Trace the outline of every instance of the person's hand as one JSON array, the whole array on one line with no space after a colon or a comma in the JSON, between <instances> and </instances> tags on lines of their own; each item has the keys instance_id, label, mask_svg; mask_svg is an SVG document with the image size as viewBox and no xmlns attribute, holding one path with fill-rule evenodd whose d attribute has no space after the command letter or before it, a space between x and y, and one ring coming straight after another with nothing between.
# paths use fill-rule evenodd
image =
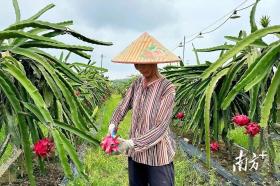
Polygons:
<instances>
[{"instance_id":1,"label":"person's hand","mask_svg":"<svg viewBox=\"0 0 280 186\"><path fill-rule=\"evenodd\" d=\"M117 132L115 124L111 123L108 128L108 134L112 136L113 137L117 136L116 135L116 130Z\"/></svg>"},{"instance_id":2,"label":"person's hand","mask_svg":"<svg viewBox=\"0 0 280 186\"><path fill-rule=\"evenodd\" d=\"M120 138L118 138L118 140L120 143L118 149L119 152L122 153L127 154L128 150L133 148L134 146L134 144L132 140L131 139L127 140Z\"/></svg>"}]
</instances>

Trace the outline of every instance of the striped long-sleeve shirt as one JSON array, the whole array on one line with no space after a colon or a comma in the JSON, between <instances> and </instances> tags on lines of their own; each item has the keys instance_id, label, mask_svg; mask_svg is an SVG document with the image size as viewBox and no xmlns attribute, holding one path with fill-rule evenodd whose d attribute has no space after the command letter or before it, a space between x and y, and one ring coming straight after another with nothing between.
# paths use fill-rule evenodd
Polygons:
<instances>
[{"instance_id":1,"label":"striped long-sleeve shirt","mask_svg":"<svg viewBox=\"0 0 280 186\"><path fill-rule=\"evenodd\" d=\"M171 82L164 77L162 77L144 86L144 77L142 76L132 83L125 96L115 111L110 122L118 126L121 121L122 121L128 110L132 109L132 123L129 136L134 143L134 148L129 150L128 155L136 162L154 166L159 166L168 164L172 161L175 154L175 142L171 136L169 125L171 123L173 107L174 107L175 87Z\"/></svg>"}]
</instances>

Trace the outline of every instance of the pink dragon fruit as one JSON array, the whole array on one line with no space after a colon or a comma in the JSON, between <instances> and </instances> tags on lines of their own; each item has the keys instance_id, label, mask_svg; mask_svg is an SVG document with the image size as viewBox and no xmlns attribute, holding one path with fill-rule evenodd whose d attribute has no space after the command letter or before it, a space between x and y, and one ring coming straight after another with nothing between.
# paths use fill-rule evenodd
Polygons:
<instances>
[{"instance_id":1,"label":"pink dragon fruit","mask_svg":"<svg viewBox=\"0 0 280 186\"><path fill-rule=\"evenodd\" d=\"M113 152L117 152L118 150L119 141L117 140L118 136L114 137L113 137L110 135L109 135L105 137L102 141L100 145L101 147L107 154L111 154Z\"/></svg>"},{"instance_id":2,"label":"pink dragon fruit","mask_svg":"<svg viewBox=\"0 0 280 186\"><path fill-rule=\"evenodd\" d=\"M245 126L249 124L250 120L248 117L249 116L243 115L236 115L232 118L232 122L237 125L240 126Z\"/></svg>"},{"instance_id":3,"label":"pink dragon fruit","mask_svg":"<svg viewBox=\"0 0 280 186\"><path fill-rule=\"evenodd\" d=\"M260 132L261 128L259 124L255 122L251 122L245 127L246 129L247 130L243 133L248 134L254 137L254 136Z\"/></svg>"},{"instance_id":4,"label":"pink dragon fruit","mask_svg":"<svg viewBox=\"0 0 280 186\"><path fill-rule=\"evenodd\" d=\"M219 143L217 141L213 141L210 145L210 148L212 152L215 152L219 150Z\"/></svg>"},{"instance_id":5,"label":"pink dragon fruit","mask_svg":"<svg viewBox=\"0 0 280 186\"><path fill-rule=\"evenodd\" d=\"M184 113L182 112L178 112L176 116L176 118L182 120L184 117Z\"/></svg>"}]
</instances>

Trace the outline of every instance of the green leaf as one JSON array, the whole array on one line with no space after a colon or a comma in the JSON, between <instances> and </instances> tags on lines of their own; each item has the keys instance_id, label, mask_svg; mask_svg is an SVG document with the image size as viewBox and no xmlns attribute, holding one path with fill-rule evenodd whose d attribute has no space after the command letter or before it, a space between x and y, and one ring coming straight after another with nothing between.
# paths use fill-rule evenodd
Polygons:
<instances>
[{"instance_id":1,"label":"green leaf","mask_svg":"<svg viewBox=\"0 0 280 186\"><path fill-rule=\"evenodd\" d=\"M29 39L25 38L15 38L12 44L10 45L14 48L21 45L22 44ZM35 29L32 29L28 31L27 32L31 34L38 34L42 32L47 31L46 29L37 28L33 28ZM73 24L73 21L62 21L64 22L54 23L61 26L68 26ZM44 34L41 36L48 37L52 37L48 35L46 35L48 34Z\"/></svg>"},{"instance_id":2,"label":"green leaf","mask_svg":"<svg viewBox=\"0 0 280 186\"><path fill-rule=\"evenodd\" d=\"M210 110L212 94L213 94L215 87L220 78L227 74L227 73L229 70L229 68L225 68L227 69L224 69L218 73L213 77L205 91L205 101L204 116L205 134L206 153L206 164L209 169L210 167Z\"/></svg>"},{"instance_id":3,"label":"green leaf","mask_svg":"<svg viewBox=\"0 0 280 186\"><path fill-rule=\"evenodd\" d=\"M21 64L23 63L21 63L14 58L10 56L6 56L5 59L7 59L13 63L13 65L14 65L19 69L21 70L24 75L26 75L26 72L23 65Z\"/></svg>"},{"instance_id":4,"label":"green leaf","mask_svg":"<svg viewBox=\"0 0 280 186\"><path fill-rule=\"evenodd\" d=\"M84 67L88 69L91 68L89 69L98 70L104 72L108 72L108 69L103 68L96 66L86 64L84 63L74 62L69 65L70 68L75 66Z\"/></svg>"},{"instance_id":5,"label":"green leaf","mask_svg":"<svg viewBox=\"0 0 280 186\"><path fill-rule=\"evenodd\" d=\"M258 84L252 88L249 93L250 95L250 101L249 118L251 118L251 120L256 120L257 118L255 116L256 108L258 105L258 98L259 94L260 84ZM246 62L250 68L253 65L255 65L255 62L259 61L257 60L256 60L259 54L258 55L258 51L253 49L251 53L248 56Z\"/></svg>"},{"instance_id":6,"label":"green leaf","mask_svg":"<svg viewBox=\"0 0 280 186\"><path fill-rule=\"evenodd\" d=\"M262 127L266 127L268 123L271 110L277 90L280 86L280 73L279 66L276 72L273 77L272 81L269 87L265 98L261 108L261 119L260 124Z\"/></svg>"},{"instance_id":7,"label":"green leaf","mask_svg":"<svg viewBox=\"0 0 280 186\"><path fill-rule=\"evenodd\" d=\"M255 32L251 34L236 44L233 48L229 50L220 58L214 63L202 74L202 78L204 79L208 77L226 62L231 58L233 57L246 47L258 39L259 39L269 34L277 32L280 32L280 25L276 25L278 26L273 26L262 29Z\"/></svg>"},{"instance_id":8,"label":"green leaf","mask_svg":"<svg viewBox=\"0 0 280 186\"><path fill-rule=\"evenodd\" d=\"M61 43L41 42L43 41L28 41L30 42L26 42L21 45L20 46L24 48L36 47L39 48L46 48L61 49L65 49L71 51L79 50L84 51L91 51L94 49L91 47L83 46L73 45L69 45Z\"/></svg>"},{"instance_id":9,"label":"green leaf","mask_svg":"<svg viewBox=\"0 0 280 186\"><path fill-rule=\"evenodd\" d=\"M220 105L224 99L231 87L233 83L233 80L236 78L237 74L243 66L243 61L238 61L240 62L233 62L223 84L222 85L221 89L218 96L219 104L219 108L220 106Z\"/></svg>"},{"instance_id":10,"label":"green leaf","mask_svg":"<svg viewBox=\"0 0 280 186\"><path fill-rule=\"evenodd\" d=\"M96 106L92 113L91 117L92 119L95 118L96 115L99 109L98 106Z\"/></svg>"},{"instance_id":11,"label":"green leaf","mask_svg":"<svg viewBox=\"0 0 280 186\"><path fill-rule=\"evenodd\" d=\"M11 135L12 134L7 134L3 142L0 146L0 159L1 159L7 148L10 143Z\"/></svg>"},{"instance_id":12,"label":"green leaf","mask_svg":"<svg viewBox=\"0 0 280 186\"><path fill-rule=\"evenodd\" d=\"M197 65L200 65L200 63L197 51L195 48L193 43L192 42L193 49L195 53Z\"/></svg>"},{"instance_id":13,"label":"green leaf","mask_svg":"<svg viewBox=\"0 0 280 186\"><path fill-rule=\"evenodd\" d=\"M67 102L71 103L71 107L70 108L72 113L76 113L74 114L73 115L73 121L77 123L77 127L81 130L89 130L85 122L83 126L83 123L84 119L86 118L88 122L90 122L95 129L97 130L97 129L94 125L94 124L91 120L89 115L81 103L74 94L74 90L70 83L62 77L61 74L58 74L59 77L64 84L64 88L63 86L64 91L64 95L67 101ZM79 113L81 112L83 115L83 116Z\"/></svg>"},{"instance_id":14,"label":"green leaf","mask_svg":"<svg viewBox=\"0 0 280 186\"><path fill-rule=\"evenodd\" d=\"M36 64L36 65L44 77L46 81L51 89L53 93L56 97L58 99L62 100L62 94L60 90L57 85L53 79L50 75L41 64Z\"/></svg>"},{"instance_id":15,"label":"green leaf","mask_svg":"<svg viewBox=\"0 0 280 186\"><path fill-rule=\"evenodd\" d=\"M79 159L78 155L76 151L67 138L62 133L58 131L58 135L59 135L64 148L67 152L72 160L76 166L78 171L80 174L85 176L84 168L80 160Z\"/></svg>"},{"instance_id":16,"label":"green leaf","mask_svg":"<svg viewBox=\"0 0 280 186\"><path fill-rule=\"evenodd\" d=\"M3 69L8 72L20 82L21 84L29 94L44 117L47 122L51 122L52 120L52 118L50 114L47 109L46 105L43 99L38 90L27 77L23 74L21 70L18 69L18 68L11 64L7 61L9 59L4 59L6 60L2 63L3 65Z\"/></svg>"},{"instance_id":17,"label":"green leaf","mask_svg":"<svg viewBox=\"0 0 280 186\"><path fill-rule=\"evenodd\" d=\"M72 50L70 51L80 56L81 57L85 58L90 60L91 59L91 55L88 54L84 52L77 50Z\"/></svg>"},{"instance_id":18,"label":"green leaf","mask_svg":"<svg viewBox=\"0 0 280 186\"><path fill-rule=\"evenodd\" d=\"M220 45L218 46L213 47L209 48L199 49L193 49L197 52L210 52L222 50L227 50L231 49L234 45Z\"/></svg>"},{"instance_id":19,"label":"green leaf","mask_svg":"<svg viewBox=\"0 0 280 186\"><path fill-rule=\"evenodd\" d=\"M36 28L51 29L57 31L66 33L71 35L76 38L85 42L86 42L99 45L112 45L112 43L110 42L105 42L89 38L83 35L68 28L61 26L60 25L44 21L40 21L36 20L37 21L33 21L25 20L27 21L22 21L18 23L12 25L7 28L6 30L15 30L32 27L32 28Z\"/></svg>"},{"instance_id":20,"label":"green leaf","mask_svg":"<svg viewBox=\"0 0 280 186\"><path fill-rule=\"evenodd\" d=\"M22 49L19 48L11 50L13 51L13 52L27 57L30 58L43 65L46 70L51 76L54 80L57 85L60 89L71 111L71 116L74 123L79 129L83 130L87 130L86 126L83 126L81 123L79 116L78 109L73 98L73 92L69 92L69 90L63 82L63 77L61 77L61 75L56 73L52 66L46 61L46 59L41 56L37 54L32 52L32 50Z\"/></svg>"},{"instance_id":21,"label":"green leaf","mask_svg":"<svg viewBox=\"0 0 280 186\"><path fill-rule=\"evenodd\" d=\"M246 92L250 90L256 85L260 83L269 73L270 75L271 69L272 71L272 67L274 63L275 61L276 63L277 57L274 57L274 59L272 59L269 65L271 66L267 66L267 68L263 70L263 72L259 74L249 83L244 87L244 91Z\"/></svg>"},{"instance_id":22,"label":"green leaf","mask_svg":"<svg viewBox=\"0 0 280 186\"><path fill-rule=\"evenodd\" d=\"M218 141L219 135L219 128L218 123L219 125L218 120L219 122L218 114L219 116L218 109L218 101L216 93L214 91L213 96L213 103L214 101L213 110L213 131L214 139Z\"/></svg>"},{"instance_id":23,"label":"green leaf","mask_svg":"<svg viewBox=\"0 0 280 186\"><path fill-rule=\"evenodd\" d=\"M24 151L25 162L29 179L30 185L35 186L35 179L33 173L32 157L31 152L29 138L29 136L27 128L27 122L26 124L25 119L22 115L18 114L16 115L19 125L20 134ZM7 97L9 101L16 113L20 113L22 110L15 92L13 91L14 89L12 83L7 79L9 78L3 78L6 76L0 70L0 87Z\"/></svg>"},{"instance_id":24,"label":"green leaf","mask_svg":"<svg viewBox=\"0 0 280 186\"><path fill-rule=\"evenodd\" d=\"M48 58L53 62L54 62L58 70L59 70L65 75L67 75L67 77L76 82L80 84L82 84L82 82L79 77L78 77L76 73L72 72L74 71L69 68L72 66L69 66L69 67L54 57L43 51L38 49L34 49L34 47L32 50L41 55Z\"/></svg>"},{"instance_id":25,"label":"green leaf","mask_svg":"<svg viewBox=\"0 0 280 186\"><path fill-rule=\"evenodd\" d=\"M81 138L84 139L89 142L95 145L99 145L100 143L101 142L93 138L89 135L82 131L76 128L66 124L57 120L55 120L55 125L70 132L75 134Z\"/></svg>"},{"instance_id":26,"label":"green leaf","mask_svg":"<svg viewBox=\"0 0 280 186\"><path fill-rule=\"evenodd\" d=\"M265 55L261 57L259 61L255 62L255 65L252 65L251 71L250 68L246 71L250 71L247 75L245 71L246 76L243 77L235 86L229 93L222 103L222 108L225 109L228 107L238 93L246 86L248 86L249 82L251 84L256 84L262 80L266 75L266 73L272 66L272 64L276 61L272 59L278 54L280 47L280 43L278 43L278 44L271 48ZM258 32L257 30L255 33Z\"/></svg>"},{"instance_id":27,"label":"green leaf","mask_svg":"<svg viewBox=\"0 0 280 186\"><path fill-rule=\"evenodd\" d=\"M260 0L256 0L256 2L253 7L250 14L250 18L251 32L252 33L258 30L255 20L255 14L257 5Z\"/></svg>"},{"instance_id":28,"label":"green leaf","mask_svg":"<svg viewBox=\"0 0 280 186\"><path fill-rule=\"evenodd\" d=\"M26 38L35 40L48 42L57 43L57 41L52 39L50 39L46 37L41 36L37 36L37 35L26 32L20 31L1 31L0 34L0 40L15 38Z\"/></svg>"},{"instance_id":29,"label":"green leaf","mask_svg":"<svg viewBox=\"0 0 280 186\"><path fill-rule=\"evenodd\" d=\"M260 39L259 39L255 41L248 45L250 46L264 48L268 46L267 44ZM242 38L231 36L225 36L225 38L231 41L238 42L239 42L243 39Z\"/></svg>"},{"instance_id":30,"label":"green leaf","mask_svg":"<svg viewBox=\"0 0 280 186\"><path fill-rule=\"evenodd\" d=\"M205 101L205 97L203 93L203 96L200 96L200 98L197 104L197 106L192 118L191 117L191 121L190 121L188 126L187 131L192 128L194 129L192 130L195 130L199 124L199 121L202 116L203 118L203 113Z\"/></svg>"},{"instance_id":31,"label":"green leaf","mask_svg":"<svg viewBox=\"0 0 280 186\"><path fill-rule=\"evenodd\" d=\"M42 9L37 13L28 19L26 20L36 20L37 19L47 11L54 7L56 5L52 4L50 4L48 5Z\"/></svg>"},{"instance_id":32,"label":"green leaf","mask_svg":"<svg viewBox=\"0 0 280 186\"><path fill-rule=\"evenodd\" d=\"M19 7L18 2L17 0L13 0L13 6L15 11L16 17L16 22L19 22L20 20L21 14L20 16L20 11Z\"/></svg>"},{"instance_id":33,"label":"green leaf","mask_svg":"<svg viewBox=\"0 0 280 186\"><path fill-rule=\"evenodd\" d=\"M46 124L46 122L43 116L40 111L36 106L36 105L26 102L21 102L23 103L25 108L26 108L34 114L41 123Z\"/></svg>"},{"instance_id":34,"label":"green leaf","mask_svg":"<svg viewBox=\"0 0 280 186\"><path fill-rule=\"evenodd\" d=\"M64 60L65 61L60 60L61 62L66 63L68 60L71 54L71 51L69 51L67 55Z\"/></svg>"},{"instance_id":35,"label":"green leaf","mask_svg":"<svg viewBox=\"0 0 280 186\"><path fill-rule=\"evenodd\" d=\"M63 143L60 136L59 132L55 129L53 130L52 131L52 136L53 136L56 148L57 151L60 159L61 164L63 168L65 174L68 179L72 179L73 177L71 168L68 162L67 154L66 153L64 148Z\"/></svg>"},{"instance_id":36,"label":"green leaf","mask_svg":"<svg viewBox=\"0 0 280 186\"><path fill-rule=\"evenodd\" d=\"M253 88L252 90L251 88L250 95L250 107L249 114L249 118L253 119L255 114L256 109L258 101L259 92L260 86L260 84L258 84L254 87Z\"/></svg>"}]
</instances>

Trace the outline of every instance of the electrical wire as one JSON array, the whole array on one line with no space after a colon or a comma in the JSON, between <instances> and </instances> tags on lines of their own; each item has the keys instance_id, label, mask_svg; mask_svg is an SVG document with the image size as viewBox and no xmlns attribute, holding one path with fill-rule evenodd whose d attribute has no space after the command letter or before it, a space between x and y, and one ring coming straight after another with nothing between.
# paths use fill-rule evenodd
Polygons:
<instances>
[{"instance_id":1,"label":"electrical wire","mask_svg":"<svg viewBox=\"0 0 280 186\"><path fill-rule=\"evenodd\" d=\"M215 28L211 30L206 32L202 32L201 35L203 34L207 34L213 32L218 29L226 23L231 17L229 16L225 21Z\"/></svg>"},{"instance_id":2,"label":"electrical wire","mask_svg":"<svg viewBox=\"0 0 280 186\"><path fill-rule=\"evenodd\" d=\"M236 11L241 11L251 7L255 5L257 3L252 3L252 4L240 9L236 9Z\"/></svg>"},{"instance_id":3,"label":"electrical wire","mask_svg":"<svg viewBox=\"0 0 280 186\"><path fill-rule=\"evenodd\" d=\"M178 45L171 50L172 51L173 51L179 47L179 45Z\"/></svg>"},{"instance_id":4,"label":"electrical wire","mask_svg":"<svg viewBox=\"0 0 280 186\"><path fill-rule=\"evenodd\" d=\"M201 30L200 31L195 33L190 36L186 37L189 38L190 38L202 32L215 25L220 21L224 19L226 17L232 14L232 12L240 7L245 4L248 0L244 0L242 3L237 6L232 10L226 14L219 18L209 25L205 27Z\"/></svg>"},{"instance_id":5,"label":"electrical wire","mask_svg":"<svg viewBox=\"0 0 280 186\"><path fill-rule=\"evenodd\" d=\"M189 43L196 39L204 34L208 34L215 31L221 27L228 21L229 21L231 17L234 13L235 12L242 11L251 7L257 3L253 3L243 8L237 9L249 1L247 0L245 0L228 13L218 19L209 25L204 28L200 31L193 34L187 37L186 39L190 39L185 42L185 43ZM203 32L204 31L210 28L215 25L219 22L224 19L225 18L227 18L223 22L213 29L209 31ZM174 51L176 49L175 47Z\"/></svg>"},{"instance_id":6,"label":"electrical wire","mask_svg":"<svg viewBox=\"0 0 280 186\"><path fill-rule=\"evenodd\" d=\"M185 42L185 44L189 43L198 38L199 36L198 34L197 36Z\"/></svg>"}]
</instances>

